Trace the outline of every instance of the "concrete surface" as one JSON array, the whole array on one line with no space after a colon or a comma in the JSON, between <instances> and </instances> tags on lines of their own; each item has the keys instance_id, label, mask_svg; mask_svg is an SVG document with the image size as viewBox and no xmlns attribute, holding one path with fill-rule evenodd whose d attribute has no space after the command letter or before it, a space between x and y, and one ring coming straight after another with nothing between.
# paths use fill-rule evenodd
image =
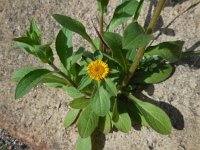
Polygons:
<instances>
[{"instance_id":1,"label":"concrete surface","mask_svg":"<svg viewBox=\"0 0 200 150\"><path fill-rule=\"evenodd\" d=\"M70 99L64 91L57 89L49 89L44 86L39 86L33 90L20 101L14 101L14 93L16 84L10 81L10 77L13 72L21 67L33 65L36 66L44 66L38 60L22 51L14 49L11 39L24 34L25 30L28 26L31 19L34 18L44 33L44 41L54 40L59 29L59 25L55 22L51 16L54 13L60 13L71 16L82 21L87 27L88 34L94 35L95 32L92 26L91 19L95 20L96 16L96 4L94 0L80 1L82 0L0 0L0 96L0 128L5 129L9 134L27 144L34 149L39 150L71 150L75 149L75 143L77 135L77 129L72 127L66 130L63 126L63 119L69 110L68 104ZM182 60L174 65L177 67L173 76L167 81L148 88L145 92L149 98L156 100L159 105L164 108L171 118L173 123L174 128L172 134L167 136L160 135L151 130L144 127L140 130L133 129L127 134L119 132L114 132L105 137L102 135L97 135L97 149L112 150L200 150L200 68L200 56L194 56ZM199 0L169 0L165 8L156 31L155 35L162 33L156 42L166 40L185 40L184 51L193 50L200 48L200 7ZM155 5L156 0L147 0L143 8L142 15L139 19L144 25L143 20ZM118 0L111 0L108 11L109 12L106 21L110 18L113 11L113 7L118 4ZM74 42L76 49L80 44L88 46L86 42L81 40L79 36L75 35ZM164 28L169 24L169 28Z\"/></svg>"}]
</instances>

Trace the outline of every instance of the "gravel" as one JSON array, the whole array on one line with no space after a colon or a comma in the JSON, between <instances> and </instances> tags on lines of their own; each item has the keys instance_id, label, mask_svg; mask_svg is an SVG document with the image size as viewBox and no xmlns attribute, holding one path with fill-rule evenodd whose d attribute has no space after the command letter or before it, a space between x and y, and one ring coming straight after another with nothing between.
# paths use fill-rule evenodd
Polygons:
<instances>
[{"instance_id":1,"label":"gravel","mask_svg":"<svg viewBox=\"0 0 200 150\"><path fill-rule=\"evenodd\" d=\"M0 130L0 150L5 150L2 148L7 147L7 150L33 150L30 148L26 145L16 139L12 137L7 133L6 132L5 130L1 129Z\"/></svg>"}]
</instances>

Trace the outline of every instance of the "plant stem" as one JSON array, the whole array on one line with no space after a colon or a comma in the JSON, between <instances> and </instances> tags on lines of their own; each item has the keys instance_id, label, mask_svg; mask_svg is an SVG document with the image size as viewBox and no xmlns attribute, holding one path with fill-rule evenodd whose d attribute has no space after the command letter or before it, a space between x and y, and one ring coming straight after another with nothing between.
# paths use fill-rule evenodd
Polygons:
<instances>
[{"instance_id":1,"label":"plant stem","mask_svg":"<svg viewBox=\"0 0 200 150\"><path fill-rule=\"evenodd\" d=\"M99 26L100 28L99 29L101 37L103 34L103 26L104 20L103 22L104 18L103 13L104 15L103 11L100 11L99 14ZM99 48L102 52L103 50L103 44L104 43L100 42L100 47Z\"/></svg>"},{"instance_id":2,"label":"plant stem","mask_svg":"<svg viewBox=\"0 0 200 150\"><path fill-rule=\"evenodd\" d=\"M147 28L147 29L146 33L149 34L151 34L153 32L153 28L154 29L157 22L160 16L162 10L165 4L166 0L159 0L156 7L154 11L154 13L150 22Z\"/></svg>"},{"instance_id":3,"label":"plant stem","mask_svg":"<svg viewBox=\"0 0 200 150\"><path fill-rule=\"evenodd\" d=\"M129 70L129 73L125 78L122 84L123 87L127 86L127 84L128 84L130 80L133 76L136 70L138 65L139 65L139 63L142 58L147 45L143 47L138 49L137 53L135 57L134 61ZM154 13L150 22L147 28L146 34L151 34L160 16L160 14L163 8L166 1L167 0L159 0L157 5L154 11Z\"/></svg>"},{"instance_id":4,"label":"plant stem","mask_svg":"<svg viewBox=\"0 0 200 150\"><path fill-rule=\"evenodd\" d=\"M77 88L77 85L66 75L58 68L52 63L48 63L55 71L66 79L70 84L76 88Z\"/></svg>"},{"instance_id":5,"label":"plant stem","mask_svg":"<svg viewBox=\"0 0 200 150\"><path fill-rule=\"evenodd\" d=\"M137 68L137 66L138 66L140 61L143 56L146 46L142 48L139 48L136 55L134 59L134 61L129 70L129 73L124 80L122 84L123 88L124 87L127 85L134 74Z\"/></svg>"}]
</instances>

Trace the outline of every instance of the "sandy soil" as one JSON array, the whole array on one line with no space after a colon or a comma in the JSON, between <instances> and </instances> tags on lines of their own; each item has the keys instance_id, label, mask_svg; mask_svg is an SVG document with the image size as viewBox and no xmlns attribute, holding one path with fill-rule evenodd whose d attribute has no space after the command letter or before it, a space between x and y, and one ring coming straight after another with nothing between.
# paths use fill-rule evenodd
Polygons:
<instances>
[{"instance_id":1,"label":"sandy soil","mask_svg":"<svg viewBox=\"0 0 200 150\"><path fill-rule=\"evenodd\" d=\"M11 39L24 34L30 20L34 17L43 32L45 41L54 40L59 29L59 25L55 22L51 16L54 13L60 13L71 16L82 21L87 27L88 34L94 35L94 30L92 26L91 19L95 20L96 16L96 3L92 0L83 1L79 0L0 0L0 96L0 128L4 129L12 135L27 144L34 149L39 150L73 150L75 147L75 143L77 135L77 129L74 128L64 129L63 124L63 119L69 110L68 104L70 99L65 92L58 89L49 89L44 86L39 86L19 101L14 101L14 92L16 84L10 81L11 74L16 70L25 66L45 66L36 59L22 51L14 49ZM175 64L176 68L174 75L167 81L148 88L145 92L151 99L156 100L157 104L164 108L171 118L174 128L172 134L167 136L163 136L156 133L150 129L143 127L139 130L132 129L128 134L117 132L110 133L107 137L97 134L97 149L112 150L193 150L200 150L200 93L200 56L193 56L195 57L186 58ZM165 8L156 31L155 35L162 33L156 42L166 40L185 40L184 51L193 50L200 48L200 4L196 5L200 0L169 0ZM147 13L151 11L155 4L155 0L147 0L143 9L142 15L139 20L144 23L142 20L148 16ZM81 44L87 46L86 42L82 40L76 34L74 37L74 44L76 48ZM110 0L113 6L109 5L107 21L112 14L114 6L118 4L118 0ZM168 24L171 24L167 29Z\"/></svg>"}]
</instances>

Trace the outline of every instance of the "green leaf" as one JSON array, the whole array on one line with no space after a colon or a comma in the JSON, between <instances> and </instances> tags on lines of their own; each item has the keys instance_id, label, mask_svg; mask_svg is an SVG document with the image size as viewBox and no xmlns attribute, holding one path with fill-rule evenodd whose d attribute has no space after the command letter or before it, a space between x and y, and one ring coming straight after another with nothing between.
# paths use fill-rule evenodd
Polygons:
<instances>
[{"instance_id":1,"label":"green leaf","mask_svg":"<svg viewBox=\"0 0 200 150\"><path fill-rule=\"evenodd\" d=\"M88 74L87 73L87 66L82 66L82 68L79 73L78 75L80 76Z\"/></svg>"},{"instance_id":2,"label":"green leaf","mask_svg":"<svg viewBox=\"0 0 200 150\"><path fill-rule=\"evenodd\" d=\"M107 62L109 65L109 69L111 66L112 70L114 68L118 70L122 71L122 67L123 67L118 61L108 54L103 53L103 61ZM112 67L113 66L115 67Z\"/></svg>"},{"instance_id":3,"label":"green leaf","mask_svg":"<svg viewBox=\"0 0 200 150\"><path fill-rule=\"evenodd\" d=\"M128 113L127 109L124 104L119 98L116 102L118 107L117 110L118 108L118 115L115 121L117 122L113 122L116 128L121 131L126 133L130 131L131 127L132 124L131 119Z\"/></svg>"},{"instance_id":4,"label":"green leaf","mask_svg":"<svg viewBox=\"0 0 200 150\"><path fill-rule=\"evenodd\" d=\"M100 39L98 38L100 37L95 37L93 41L93 42L97 48L98 47L99 47L101 43ZM92 49L95 51L97 49Z\"/></svg>"},{"instance_id":5,"label":"green leaf","mask_svg":"<svg viewBox=\"0 0 200 150\"><path fill-rule=\"evenodd\" d=\"M151 46L146 49L145 54L146 55L154 56L155 55L159 56L165 59L170 62L175 62L181 58L182 50L184 42L185 41L173 41L169 42L164 42L159 44L155 46Z\"/></svg>"},{"instance_id":6,"label":"green leaf","mask_svg":"<svg viewBox=\"0 0 200 150\"><path fill-rule=\"evenodd\" d=\"M66 90L69 96L76 99L77 98L81 98L85 96L85 95L75 88L70 86L71 87L67 86L62 87Z\"/></svg>"},{"instance_id":7,"label":"green leaf","mask_svg":"<svg viewBox=\"0 0 200 150\"><path fill-rule=\"evenodd\" d=\"M73 57L71 61L71 64L73 64L77 63L78 59L79 61L83 55L84 49L83 47L80 47L77 52L73 55Z\"/></svg>"},{"instance_id":8,"label":"green leaf","mask_svg":"<svg viewBox=\"0 0 200 150\"><path fill-rule=\"evenodd\" d=\"M118 92L118 91L115 84L114 83L110 78L105 78L105 87L111 96L117 96Z\"/></svg>"},{"instance_id":9,"label":"green leaf","mask_svg":"<svg viewBox=\"0 0 200 150\"><path fill-rule=\"evenodd\" d=\"M78 63L75 63L70 65L69 75L68 75L75 83L79 83L81 79L79 75L78 75L82 68L81 67Z\"/></svg>"},{"instance_id":10,"label":"green leaf","mask_svg":"<svg viewBox=\"0 0 200 150\"><path fill-rule=\"evenodd\" d=\"M37 43L30 38L28 37L17 37L19 38L14 38L13 41L14 41L27 44L31 46L36 45L38 45L38 43Z\"/></svg>"},{"instance_id":11,"label":"green leaf","mask_svg":"<svg viewBox=\"0 0 200 150\"><path fill-rule=\"evenodd\" d=\"M118 109L117 98L116 100L115 98L114 103L112 111L113 112L112 115L112 119L115 123L116 122L119 120L119 114Z\"/></svg>"},{"instance_id":12,"label":"green leaf","mask_svg":"<svg viewBox=\"0 0 200 150\"><path fill-rule=\"evenodd\" d=\"M44 45L36 45L34 46L35 50L35 52L36 56L44 63L54 62L52 61L54 61L53 52L50 46L51 44L52 43L48 43Z\"/></svg>"},{"instance_id":13,"label":"green leaf","mask_svg":"<svg viewBox=\"0 0 200 150\"><path fill-rule=\"evenodd\" d=\"M172 129L171 121L170 120L166 113L161 109L158 107L150 103L142 101L130 94L127 96L135 103L137 108L138 108L140 112L144 117L146 121L147 121L151 128L158 132L158 133L166 135L166 134L170 134Z\"/></svg>"},{"instance_id":14,"label":"green leaf","mask_svg":"<svg viewBox=\"0 0 200 150\"><path fill-rule=\"evenodd\" d=\"M7 145L3 144L1 148L3 149L1 150L8 150L7 147Z\"/></svg>"},{"instance_id":15,"label":"green leaf","mask_svg":"<svg viewBox=\"0 0 200 150\"><path fill-rule=\"evenodd\" d=\"M91 108L90 104L85 110L83 110L79 119L78 126L79 135L83 138L86 138L90 136L96 128L98 125L98 121L99 117L95 114Z\"/></svg>"},{"instance_id":16,"label":"green leaf","mask_svg":"<svg viewBox=\"0 0 200 150\"><path fill-rule=\"evenodd\" d=\"M61 62L60 67L60 69L66 76L70 76L70 71L69 70L71 66L70 62L68 66L67 64L67 70L62 64Z\"/></svg>"},{"instance_id":17,"label":"green leaf","mask_svg":"<svg viewBox=\"0 0 200 150\"><path fill-rule=\"evenodd\" d=\"M56 83L52 82L53 83L45 83L46 86L50 88L62 88L63 86L64 85L60 83Z\"/></svg>"},{"instance_id":18,"label":"green leaf","mask_svg":"<svg viewBox=\"0 0 200 150\"><path fill-rule=\"evenodd\" d=\"M92 79L88 76L84 76L81 80L79 84L78 89L81 90L83 89L91 83L92 83Z\"/></svg>"},{"instance_id":19,"label":"green leaf","mask_svg":"<svg viewBox=\"0 0 200 150\"><path fill-rule=\"evenodd\" d=\"M93 43L93 42L90 37L86 32L84 25L80 22L74 19L73 19L70 17L58 14L54 14L53 17L56 21L64 27L70 30L71 31L76 33L80 35L90 43L94 44Z\"/></svg>"},{"instance_id":20,"label":"green leaf","mask_svg":"<svg viewBox=\"0 0 200 150\"><path fill-rule=\"evenodd\" d=\"M36 46L41 45L41 32L37 26L36 25L35 21L33 20L32 19L29 31L27 31L27 35L26 36L18 37L20 38L15 38L12 40L17 41L17 47L22 48L24 48L27 52L36 56L35 51L35 50L34 46L36 45L38 45Z\"/></svg>"},{"instance_id":21,"label":"green leaf","mask_svg":"<svg viewBox=\"0 0 200 150\"><path fill-rule=\"evenodd\" d=\"M34 87L43 80L43 79L47 74L51 73L51 71L44 69L36 69L38 70L34 70L25 75L19 82L16 88L15 95L15 99L18 99L22 97L26 94Z\"/></svg>"},{"instance_id":22,"label":"green leaf","mask_svg":"<svg viewBox=\"0 0 200 150\"><path fill-rule=\"evenodd\" d=\"M67 67L69 62L68 59L71 55L72 56L73 51L72 44L72 32L64 28L61 30L60 30L57 36L56 41L56 50L61 62L65 68L69 68Z\"/></svg>"},{"instance_id":23,"label":"green leaf","mask_svg":"<svg viewBox=\"0 0 200 150\"><path fill-rule=\"evenodd\" d=\"M96 50L94 53L94 58L100 60L104 59L103 58L103 55L101 51L100 50Z\"/></svg>"},{"instance_id":24,"label":"green leaf","mask_svg":"<svg viewBox=\"0 0 200 150\"><path fill-rule=\"evenodd\" d=\"M64 119L64 127L67 128L72 124L73 124L78 116L78 115L80 111L79 109L74 109L70 110L67 114Z\"/></svg>"},{"instance_id":25,"label":"green leaf","mask_svg":"<svg viewBox=\"0 0 200 150\"><path fill-rule=\"evenodd\" d=\"M49 83L56 83L60 85L70 85L70 83L66 80L56 75L51 74L47 74L49 75L45 76L41 82L46 84Z\"/></svg>"},{"instance_id":26,"label":"green leaf","mask_svg":"<svg viewBox=\"0 0 200 150\"><path fill-rule=\"evenodd\" d=\"M133 62L136 55L136 51L137 53L136 49L134 49L130 50L132 49L128 50L127 54L126 55L126 59L132 62Z\"/></svg>"},{"instance_id":27,"label":"green leaf","mask_svg":"<svg viewBox=\"0 0 200 150\"><path fill-rule=\"evenodd\" d=\"M32 38L30 39L33 39L37 44L41 44L41 36L42 34L39 28L38 28L34 19L33 18L30 25L30 29L28 33L28 36Z\"/></svg>"},{"instance_id":28,"label":"green leaf","mask_svg":"<svg viewBox=\"0 0 200 150\"><path fill-rule=\"evenodd\" d=\"M121 4L116 8L113 16L110 23L109 24L107 28L107 30L111 31L118 26L124 23L135 14L136 11L138 6L138 1L136 0L127 0L123 2L121 3L123 4Z\"/></svg>"},{"instance_id":29,"label":"green leaf","mask_svg":"<svg viewBox=\"0 0 200 150\"><path fill-rule=\"evenodd\" d=\"M140 0L138 5L134 16L133 21L137 21L141 11L142 5L143 7L144 0Z\"/></svg>"},{"instance_id":30,"label":"green leaf","mask_svg":"<svg viewBox=\"0 0 200 150\"><path fill-rule=\"evenodd\" d=\"M16 48L18 48L25 49L27 53L29 53L35 55L35 51L34 47L33 47L30 45L25 43L19 42L16 43Z\"/></svg>"},{"instance_id":31,"label":"green leaf","mask_svg":"<svg viewBox=\"0 0 200 150\"><path fill-rule=\"evenodd\" d=\"M99 9L99 11L104 12L106 12L106 9L109 2L109 0L97 0L98 2L99 7L98 5Z\"/></svg>"},{"instance_id":32,"label":"green leaf","mask_svg":"<svg viewBox=\"0 0 200 150\"><path fill-rule=\"evenodd\" d=\"M121 113L119 114L119 118L117 122L114 122L115 127L119 130L123 132L128 133L130 131L131 127L131 120L128 113L126 112Z\"/></svg>"},{"instance_id":33,"label":"green leaf","mask_svg":"<svg viewBox=\"0 0 200 150\"><path fill-rule=\"evenodd\" d=\"M69 76L71 76L71 79L73 76L74 78L78 76L79 72L82 69L81 66L77 62L72 64L72 63L70 64L70 69L68 70L69 71ZM80 77L79 77L80 78ZM80 79L79 80L80 80Z\"/></svg>"},{"instance_id":34,"label":"green leaf","mask_svg":"<svg viewBox=\"0 0 200 150\"><path fill-rule=\"evenodd\" d=\"M49 87L56 87L65 85L69 84L71 83L69 83L64 79L55 75L51 74L49 74L45 76L40 82L40 83L44 83ZM17 82L18 82L26 75L32 71L38 69L35 67L24 67L26 68L22 68L14 73L11 77L11 80Z\"/></svg>"},{"instance_id":35,"label":"green leaf","mask_svg":"<svg viewBox=\"0 0 200 150\"><path fill-rule=\"evenodd\" d=\"M113 58L117 60L123 67L126 71L126 63L124 53L125 51L122 50L122 37L118 34L110 32L105 32L103 35L103 37L106 43L109 47L111 49Z\"/></svg>"},{"instance_id":36,"label":"green leaf","mask_svg":"<svg viewBox=\"0 0 200 150\"><path fill-rule=\"evenodd\" d=\"M153 39L153 36L151 35L146 35L143 28L136 22L132 22L125 30L124 32L123 41L123 48L126 49L131 49L144 47L146 45Z\"/></svg>"},{"instance_id":37,"label":"green leaf","mask_svg":"<svg viewBox=\"0 0 200 150\"><path fill-rule=\"evenodd\" d=\"M99 119L99 127L101 132L105 134L108 134L110 132L112 124L111 122L111 118L109 114L105 115L107 116L101 117Z\"/></svg>"},{"instance_id":38,"label":"green leaf","mask_svg":"<svg viewBox=\"0 0 200 150\"><path fill-rule=\"evenodd\" d=\"M77 98L79 99L75 99L69 104L70 106L71 107L75 109L82 109L89 105L90 103L90 99L84 98Z\"/></svg>"},{"instance_id":39,"label":"green leaf","mask_svg":"<svg viewBox=\"0 0 200 150\"><path fill-rule=\"evenodd\" d=\"M92 150L92 141L90 136L86 138L82 138L79 136L77 141L76 144L76 150Z\"/></svg>"},{"instance_id":40,"label":"green leaf","mask_svg":"<svg viewBox=\"0 0 200 150\"><path fill-rule=\"evenodd\" d=\"M131 117L131 119L132 121L137 123L143 126L149 127L149 125L138 109L135 105L134 103L129 103L131 102L125 104L125 105L130 117Z\"/></svg>"},{"instance_id":41,"label":"green leaf","mask_svg":"<svg viewBox=\"0 0 200 150\"><path fill-rule=\"evenodd\" d=\"M134 83L141 83L152 84L159 83L163 81L164 81L170 77L173 71L173 67L169 64L163 63L165 64L161 63L163 64L157 64L158 66L151 71L146 71L142 69L138 70L135 74L131 82Z\"/></svg>"},{"instance_id":42,"label":"green leaf","mask_svg":"<svg viewBox=\"0 0 200 150\"><path fill-rule=\"evenodd\" d=\"M100 87L94 91L94 92L92 96L92 100L91 105L94 112L97 116L104 116L109 112L110 108L110 96L105 89L102 86Z\"/></svg>"},{"instance_id":43,"label":"green leaf","mask_svg":"<svg viewBox=\"0 0 200 150\"><path fill-rule=\"evenodd\" d=\"M35 67L27 67L23 68L20 68L22 69L18 70L12 74L11 79L13 81L18 82L26 75L32 71L38 69Z\"/></svg>"}]
</instances>

